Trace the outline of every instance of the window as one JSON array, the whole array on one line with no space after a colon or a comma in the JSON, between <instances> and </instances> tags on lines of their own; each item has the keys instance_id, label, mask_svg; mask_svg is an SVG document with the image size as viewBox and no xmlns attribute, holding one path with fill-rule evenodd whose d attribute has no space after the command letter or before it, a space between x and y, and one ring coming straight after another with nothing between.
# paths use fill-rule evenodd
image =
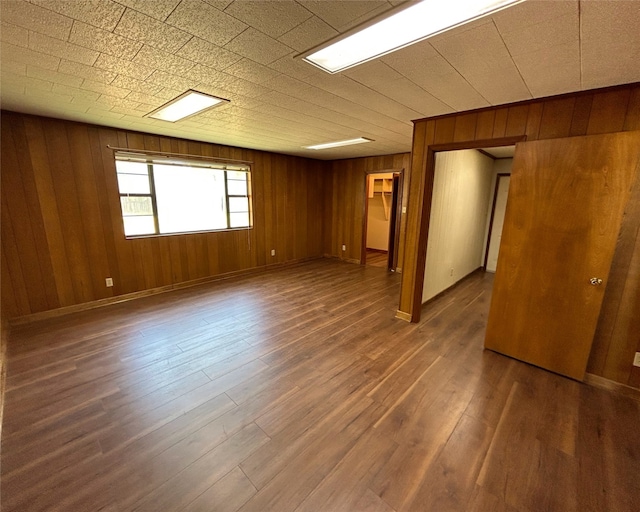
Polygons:
<instances>
[{"instance_id":1,"label":"window","mask_svg":"<svg viewBox=\"0 0 640 512\"><path fill-rule=\"evenodd\" d=\"M176 159L145 156L120 152L116 152L116 168L125 235L129 237L159 234L167 234L245 228L251 227L250 170L248 165L227 164L222 162Z\"/></svg>"}]
</instances>

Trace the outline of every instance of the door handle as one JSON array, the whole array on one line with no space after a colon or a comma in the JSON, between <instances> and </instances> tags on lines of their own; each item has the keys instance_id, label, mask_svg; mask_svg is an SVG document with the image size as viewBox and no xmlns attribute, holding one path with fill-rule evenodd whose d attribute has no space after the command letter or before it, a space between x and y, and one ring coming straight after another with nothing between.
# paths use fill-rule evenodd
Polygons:
<instances>
[{"instance_id":1,"label":"door handle","mask_svg":"<svg viewBox=\"0 0 640 512\"><path fill-rule=\"evenodd\" d=\"M594 286L601 285L603 282L603 280L599 278L594 277L589 280L590 284Z\"/></svg>"}]
</instances>

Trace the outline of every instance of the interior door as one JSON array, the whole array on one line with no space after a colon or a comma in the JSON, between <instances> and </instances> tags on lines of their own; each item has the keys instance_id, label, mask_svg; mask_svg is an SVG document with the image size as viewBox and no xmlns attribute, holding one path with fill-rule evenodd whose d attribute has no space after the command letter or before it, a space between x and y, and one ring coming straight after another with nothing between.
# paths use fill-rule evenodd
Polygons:
<instances>
[{"instance_id":1,"label":"interior door","mask_svg":"<svg viewBox=\"0 0 640 512\"><path fill-rule=\"evenodd\" d=\"M485 341L487 348L572 378L583 380L624 210L634 180L639 173L640 131L520 143L516 146L500 250Z\"/></svg>"}]
</instances>

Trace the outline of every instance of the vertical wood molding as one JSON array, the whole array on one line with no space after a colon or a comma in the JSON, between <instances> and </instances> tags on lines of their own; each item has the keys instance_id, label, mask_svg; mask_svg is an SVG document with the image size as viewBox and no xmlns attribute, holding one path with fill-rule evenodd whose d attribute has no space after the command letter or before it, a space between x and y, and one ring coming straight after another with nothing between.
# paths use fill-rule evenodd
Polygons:
<instances>
[{"instance_id":1,"label":"vertical wood molding","mask_svg":"<svg viewBox=\"0 0 640 512\"><path fill-rule=\"evenodd\" d=\"M468 112L415 121L409 200L405 254L399 311L417 321L420 315L420 302L426 247L431 200L428 193L433 181L433 163L428 157L436 149L454 149L476 147L480 139L485 146L499 145L501 137L522 137L529 141L589 134L636 130L640 129L640 84L636 83L606 89L588 91L514 104L507 107L490 107L474 112ZM596 337L593 351L598 351L587 371L594 373L605 373L602 352L612 357L614 349L602 347L604 341ZM614 355L615 362L609 360L606 366L624 367L626 376L625 384L640 386L640 372L630 369L630 363ZM623 304L615 300L606 307L618 310L631 311L638 306L628 293ZM634 345L629 339L630 333L612 341L617 347ZM617 371L601 376L620 381L621 373ZM630 269L624 273L624 283L634 275ZM640 250L640 244L632 243L633 253ZM619 263L614 262L613 272L619 272ZM475 118L475 129L468 125ZM456 122L460 128L456 133Z\"/></svg>"}]
</instances>

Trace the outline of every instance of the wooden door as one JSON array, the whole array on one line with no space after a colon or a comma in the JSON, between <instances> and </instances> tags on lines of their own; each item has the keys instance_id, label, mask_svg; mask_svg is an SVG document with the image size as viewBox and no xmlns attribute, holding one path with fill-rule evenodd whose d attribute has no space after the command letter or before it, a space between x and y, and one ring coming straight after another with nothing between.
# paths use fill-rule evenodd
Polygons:
<instances>
[{"instance_id":1,"label":"wooden door","mask_svg":"<svg viewBox=\"0 0 640 512\"><path fill-rule=\"evenodd\" d=\"M640 132L621 133L519 143L516 147L501 244L484 347L578 380L583 380L621 222L632 184L639 171ZM602 284L591 285L590 278L602 279Z\"/></svg>"}]
</instances>

